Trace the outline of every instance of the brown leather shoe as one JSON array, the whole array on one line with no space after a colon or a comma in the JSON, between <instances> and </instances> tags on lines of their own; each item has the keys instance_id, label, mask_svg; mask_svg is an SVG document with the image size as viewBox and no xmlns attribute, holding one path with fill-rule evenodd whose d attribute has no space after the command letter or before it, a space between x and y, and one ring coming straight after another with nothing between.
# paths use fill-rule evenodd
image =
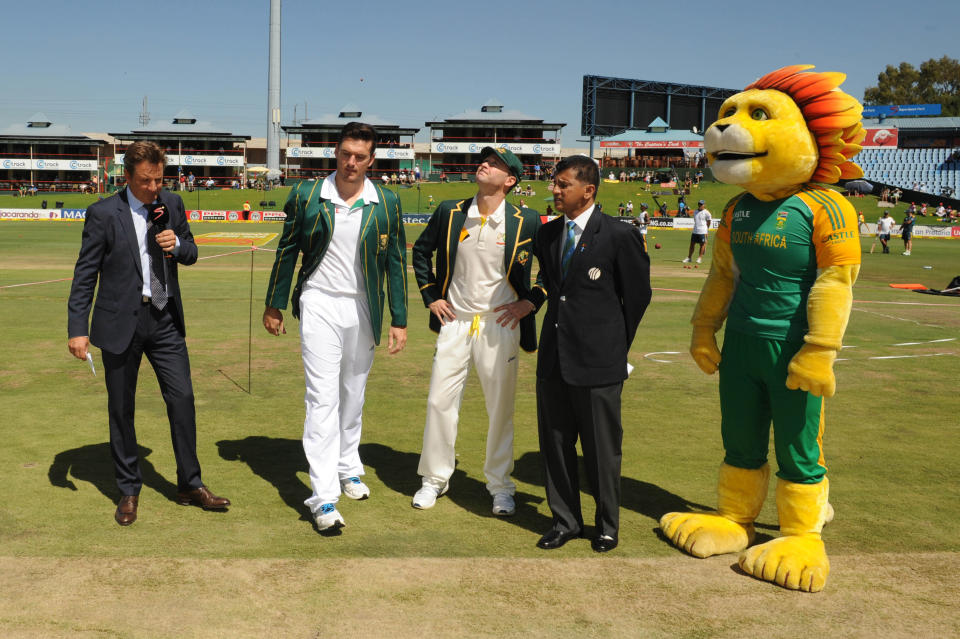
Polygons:
<instances>
[{"instance_id":1,"label":"brown leather shoe","mask_svg":"<svg viewBox=\"0 0 960 639\"><path fill-rule=\"evenodd\" d=\"M225 510L232 504L228 499L220 497L213 494L205 485L201 487L187 492L178 492L177 501L180 505L194 505L199 506L206 510Z\"/></svg>"},{"instance_id":2,"label":"brown leather shoe","mask_svg":"<svg viewBox=\"0 0 960 639\"><path fill-rule=\"evenodd\" d=\"M115 519L118 524L122 526L128 526L135 522L137 518L138 500L138 495L125 495L121 497L115 512Z\"/></svg>"}]
</instances>

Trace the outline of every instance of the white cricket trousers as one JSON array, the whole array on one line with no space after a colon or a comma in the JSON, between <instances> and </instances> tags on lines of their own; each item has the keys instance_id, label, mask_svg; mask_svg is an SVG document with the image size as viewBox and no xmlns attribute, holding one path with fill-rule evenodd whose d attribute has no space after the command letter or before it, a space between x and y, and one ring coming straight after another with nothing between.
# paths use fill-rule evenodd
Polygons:
<instances>
[{"instance_id":1,"label":"white cricket trousers","mask_svg":"<svg viewBox=\"0 0 960 639\"><path fill-rule=\"evenodd\" d=\"M361 436L362 414L366 381L373 362L375 346L366 299L355 297L330 295L313 289L301 298L300 320L301 348L305 374L305 415L303 444L314 494L304 502L315 515L324 503L336 503L341 493L340 479L365 474L358 450Z\"/></svg>"},{"instance_id":2,"label":"white cricket trousers","mask_svg":"<svg viewBox=\"0 0 960 639\"><path fill-rule=\"evenodd\" d=\"M470 334L474 316L463 316L442 326L438 336L428 398L422 451L418 471L424 482L440 489L447 484L455 469L455 445L460 408L471 361L477 373L484 395L489 422L484 469L487 490L493 495L500 493L515 494L516 487L510 477L514 466L513 451L513 421L515 392L518 370L519 328L512 330L497 324L495 312L479 315L477 334Z\"/></svg>"}]
</instances>

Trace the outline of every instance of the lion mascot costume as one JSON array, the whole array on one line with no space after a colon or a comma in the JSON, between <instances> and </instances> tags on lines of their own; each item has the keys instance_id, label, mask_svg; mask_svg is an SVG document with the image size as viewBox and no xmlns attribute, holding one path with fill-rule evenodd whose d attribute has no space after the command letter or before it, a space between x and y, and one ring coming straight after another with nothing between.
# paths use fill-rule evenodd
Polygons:
<instances>
[{"instance_id":1,"label":"lion mascot costume","mask_svg":"<svg viewBox=\"0 0 960 639\"><path fill-rule=\"evenodd\" d=\"M824 399L835 394L833 366L851 312L852 290L860 266L860 244L856 211L841 194L815 184L862 177L862 170L851 161L865 135L861 125L862 105L838 88L845 74L812 72L810 65L796 65L773 71L722 103L718 119L704 133L705 152L717 179L745 189L725 206L715 242L712 265L693 314L690 354L705 373L719 372L722 441L725 453L718 480L718 507L716 513L668 513L660 519L661 531L676 546L697 557L739 552L739 566L750 575L792 589L815 592L824 588L830 565L821 536L823 525L832 518L823 452ZM777 473L776 500L781 537L750 547L755 537L754 522L767 495L770 471L767 461L771 420L773 425ZM722 353L718 348L715 335L726 320Z\"/></svg>"}]
</instances>

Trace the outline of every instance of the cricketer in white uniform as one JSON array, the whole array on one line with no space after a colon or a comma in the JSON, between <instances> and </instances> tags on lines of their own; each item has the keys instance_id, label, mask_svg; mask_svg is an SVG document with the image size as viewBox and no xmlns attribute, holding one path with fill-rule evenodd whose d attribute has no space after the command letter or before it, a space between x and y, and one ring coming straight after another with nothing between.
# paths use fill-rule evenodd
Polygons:
<instances>
[{"instance_id":1,"label":"cricketer in white uniform","mask_svg":"<svg viewBox=\"0 0 960 639\"><path fill-rule=\"evenodd\" d=\"M706 250L708 234L712 221L712 217L709 211L705 208L705 204L704 200L699 200L697 209L693 214L693 221L694 223L688 250L688 256L683 261L683 263L690 263L695 244L699 244L699 252L696 262L701 263Z\"/></svg>"},{"instance_id":2,"label":"cricketer in white uniform","mask_svg":"<svg viewBox=\"0 0 960 639\"><path fill-rule=\"evenodd\" d=\"M386 279L391 321L388 337L388 353L400 352L406 343L406 285L405 236L399 202L394 194L366 179L366 172L373 163L377 136L374 128L362 123L346 124L336 148L337 171L321 182L302 182L293 189L284 209L287 216L270 278L263 320L266 330L275 336L285 332L280 309L285 308L298 253L304 256L292 295L293 312L300 320L301 347L306 387L303 443L314 493L304 502L311 509L319 530L334 532L346 523L336 507L341 492L352 499L366 499L371 491L360 479L364 472L359 453L365 385L380 340L383 311L383 283Z\"/></svg>"},{"instance_id":3,"label":"cricketer in white uniform","mask_svg":"<svg viewBox=\"0 0 960 639\"><path fill-rule=\"evenodd\" d=\"M430 309L430 326L438 335L427 404L422 453L418 470L423 483L411 502L416 509L429 509L447 489L455 467L455 443L461 402L471 362L476 369L484 394L489 421L484 470L487 489L493 499L493 513L502 516L515 514L515 484L510 478L513 468L513 417L519 346L529 352L536 351L536 329L534 314L547 297L539 282L531 289L532 241L540 224L539 213L507 203L504 198L522 177L523 165L509 149L483 148L476 176L478 195L465 200L441 202L412 249L413 266L425 305Z\"/></svg>"}]
</instances>

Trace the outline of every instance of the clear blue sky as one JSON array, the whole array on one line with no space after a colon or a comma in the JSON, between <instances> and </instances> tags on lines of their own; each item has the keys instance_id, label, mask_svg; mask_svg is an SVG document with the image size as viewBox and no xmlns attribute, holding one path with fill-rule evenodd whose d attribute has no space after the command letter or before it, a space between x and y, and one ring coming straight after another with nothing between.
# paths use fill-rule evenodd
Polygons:
<instances>
[{"instance_id":1,"label":"clear blue sky","mask_svg":"<svg viewBox=\"0 0 960 639\"><path fill-rule=\"evenodd\" d=\"M348 102L407 127L472 109L493 98L538 118L569 123L562 134L565 146L579 138L582 76L588 74L739 88L768 71L788 64L807 63L848 74L844 89L859 99L887 64L914 63L946 55L960 59L960 2L945 0L789 3L800 11L787 10L787 3L746 1L676 2L537 0L345 2L283 0L282 122L290 123L295 103L302 118L305 101L312 116L335 111ZM0 129L24 121L37 110L77 131L128 131L137 127L142 98L146 94L153 119L169 120L181 107L236 134L265 137L269 0L47 1L42 3L8 0L2 8L4 69L0 77Z\"/></svg>"}]
</instances>

